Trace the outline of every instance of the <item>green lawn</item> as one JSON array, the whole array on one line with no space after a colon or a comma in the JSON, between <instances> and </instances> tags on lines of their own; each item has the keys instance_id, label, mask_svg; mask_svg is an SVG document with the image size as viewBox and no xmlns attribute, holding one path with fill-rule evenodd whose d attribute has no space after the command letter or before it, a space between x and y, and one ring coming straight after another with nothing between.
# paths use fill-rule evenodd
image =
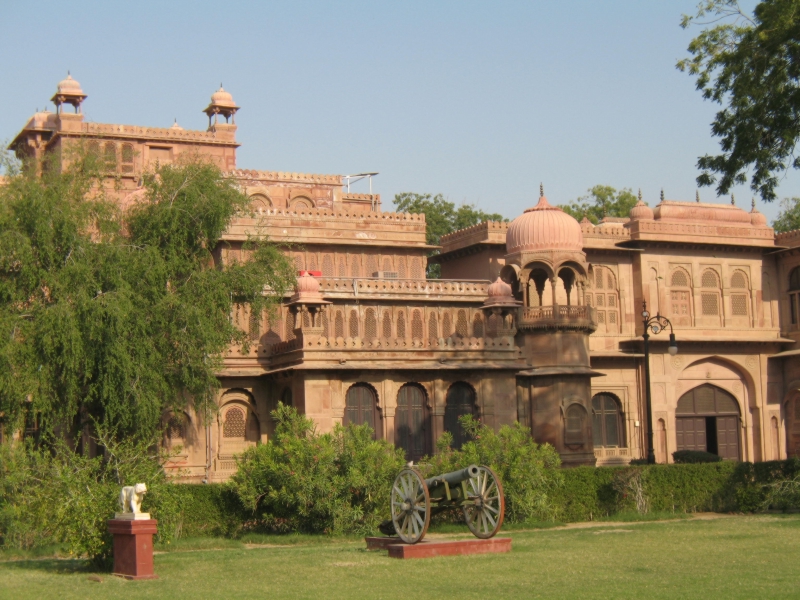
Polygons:
<instances>
[{"instance_id":1,"label":"green lawn","mask_svg":"<svg viewBox=\"0 0 800 600\"><path fill-rule=\"evenodd\" d=\"M0 598L191 598L430 598L598 598L796 598L800 597L800 515L762 515L652 522L597 523L593 526L508 532L513 541L512 554L441 558L410 561L391 560L382 553L365 551L361 540L302 537L292 538L249 538L247 542L224 540L186 540L155 558L158 581L130 582L102 574L102 582L90 581L91 572L83 569L78 561L51 559L5 560L0 563Z\"/></svg>"}]
</instances>

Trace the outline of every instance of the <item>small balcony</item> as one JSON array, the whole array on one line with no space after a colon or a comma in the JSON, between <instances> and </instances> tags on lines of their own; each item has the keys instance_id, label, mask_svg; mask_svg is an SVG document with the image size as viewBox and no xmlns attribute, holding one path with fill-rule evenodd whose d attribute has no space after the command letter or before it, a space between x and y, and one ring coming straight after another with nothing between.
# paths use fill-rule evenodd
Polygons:
<instances>
[{"instance_id":1,"label":"small balcony","mask_svg":"<svg viewBox=\"0 0 800 600\"><path fill-rule=\"evenodd\" d=\"M587 330L591 332L596 330L597 326L595 308L588 306L552 305L554 306L528 307L520 308L518 328L525 331L554 329L569 330Z\"/></svg>"}]
</instances>

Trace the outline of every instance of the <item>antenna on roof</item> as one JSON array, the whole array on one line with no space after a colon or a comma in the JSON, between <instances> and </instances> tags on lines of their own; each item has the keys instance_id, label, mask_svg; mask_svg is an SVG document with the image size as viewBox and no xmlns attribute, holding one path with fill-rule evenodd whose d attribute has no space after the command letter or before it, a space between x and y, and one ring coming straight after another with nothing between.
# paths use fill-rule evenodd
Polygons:
<instances>
[{"instance_id":1,"label":"antenna on roof","mask_svg":"<svg viewBox=\"0 0 800 600\"><path fill-rule=\"evenodd\" d=\"M343 175L342 179L346 181L347 193L350 193L350 185L363 179L368 179L369 183L369 194L373 195L372 184L372 177L378 175L378 172L368 172L364 173L360 173L351 175ZM371 204L371 210L375 211L375 200L373 197Z\"/></svg>"}]
</instances>

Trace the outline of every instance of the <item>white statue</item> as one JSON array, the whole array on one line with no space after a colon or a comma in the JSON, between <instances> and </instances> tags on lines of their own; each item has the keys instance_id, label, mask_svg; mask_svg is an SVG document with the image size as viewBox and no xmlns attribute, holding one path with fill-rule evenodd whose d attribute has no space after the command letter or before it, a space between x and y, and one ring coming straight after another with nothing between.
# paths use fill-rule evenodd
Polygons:
<instances>
[{"instance_id":1,"label":"white statue","mask_svg":"<svg viewBox=\"0 0 800 600\"><path fill-rule=\"evenodd\" d=\"M133 486L126 486L122 488L119 497L122 513L116 513L114 518L121 519L131 519L135 520L144 519L150 519L149 513L141 513L141 505L144 494L148 491L145 483L138 483Z\"/></svg>"}]
</instances>

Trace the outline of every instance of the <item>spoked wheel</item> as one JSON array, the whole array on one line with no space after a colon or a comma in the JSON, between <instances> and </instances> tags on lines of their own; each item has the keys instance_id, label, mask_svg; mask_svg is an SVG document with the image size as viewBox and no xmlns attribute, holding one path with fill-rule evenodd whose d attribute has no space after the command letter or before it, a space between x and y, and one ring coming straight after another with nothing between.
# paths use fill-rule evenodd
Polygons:
<instances>
[{"instance_id":1,"label":"spoked wheel","mask_svg":"<svg viewBox=\"0 0 800 600\"><path fill-rule=\"evenodd\" d=\"M394 482L391 494L391 509L392 519L396 532L403 541L410 544L416 543L423 538L428 528L430 520L430 497L428 488L422 476L415 469L405 469L399 473Z\"/></svg>"},{"instance_id":2,"label":"spoked wheel","mask_svg":"<svg viewBox=\"0 0 800 600\"><path fill-rule=\"evenodd\" d=\"M474 503L463 507L466 522L471 532L478 538L485 539L493 537L499 530L503 522L505 505L503 491L500 480L491 469L481 466L478 470L478 474L467 481L467 499Z\"/></svg>"}]
</instances>

